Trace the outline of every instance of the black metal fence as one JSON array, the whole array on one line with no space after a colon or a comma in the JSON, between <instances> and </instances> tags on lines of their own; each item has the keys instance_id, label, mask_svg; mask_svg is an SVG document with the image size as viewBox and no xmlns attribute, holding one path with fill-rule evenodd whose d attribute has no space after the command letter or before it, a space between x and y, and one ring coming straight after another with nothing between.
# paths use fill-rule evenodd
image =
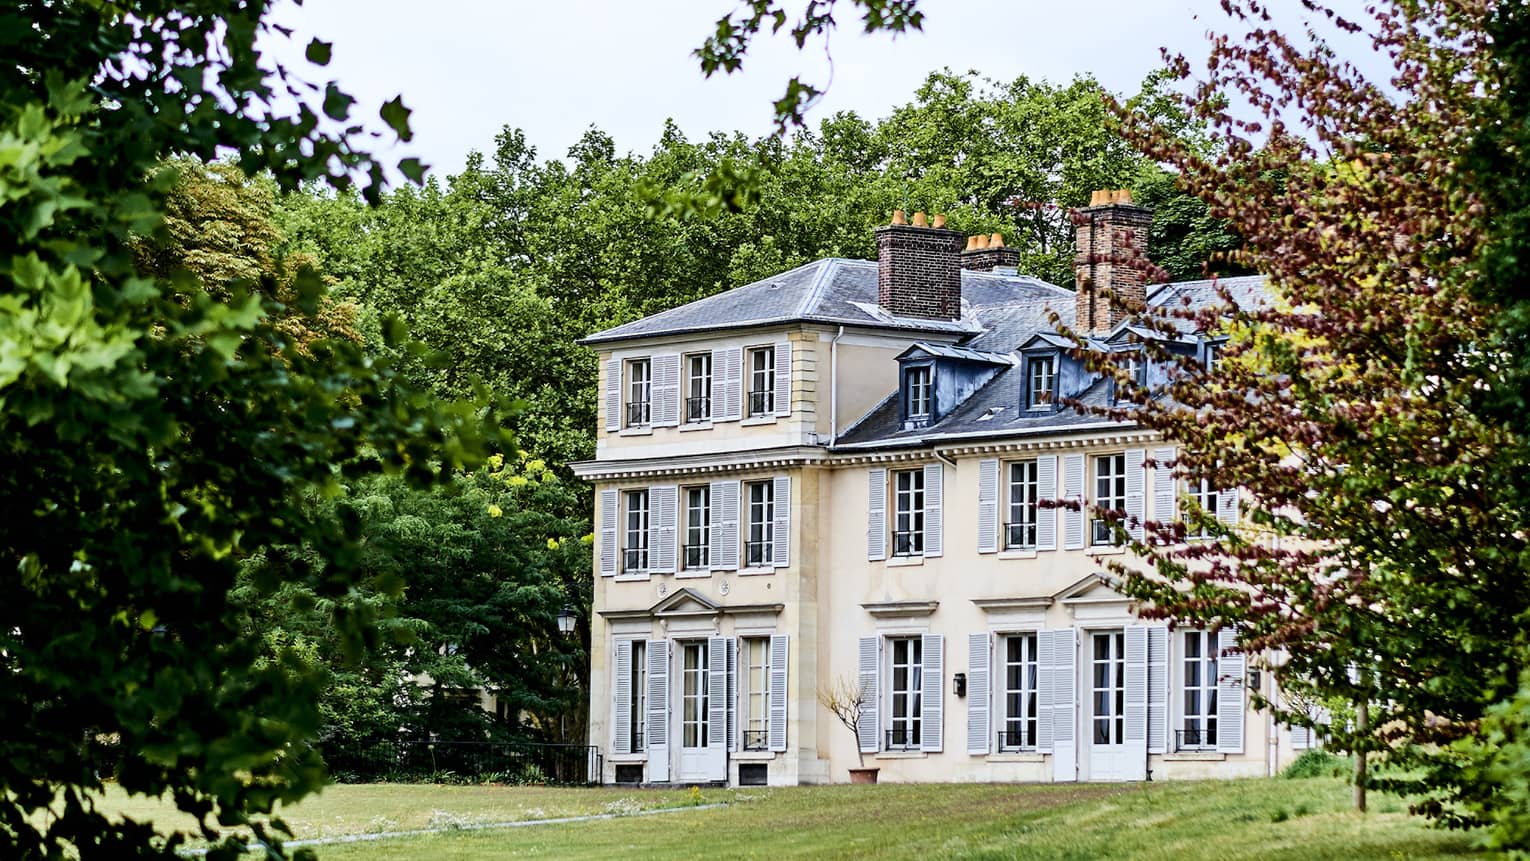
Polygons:
<instances>
[{"instance_id":1,"label":"black metal fence","mask_svg":"<svg viewBox=\"0 0 1530 861\"><path fill-rule=\"evenodd\" d=\"M518 784L586 785L601 782L602 754L595 746L477 741L435 741L398 739L358 744L325 743L318 746L333 778L340 783L385 781L414 782L488 781Z\"/></svg>"}]
</instances>

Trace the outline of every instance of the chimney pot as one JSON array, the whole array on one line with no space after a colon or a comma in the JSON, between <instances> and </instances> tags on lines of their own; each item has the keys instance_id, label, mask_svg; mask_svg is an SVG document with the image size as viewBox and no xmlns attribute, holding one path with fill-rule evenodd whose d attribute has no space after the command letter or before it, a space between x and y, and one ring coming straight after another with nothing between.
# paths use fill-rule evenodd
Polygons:
<instances>
[{"instance_id":1,"label":"chimney pot","mask_svg":"<svg viewBox=\"0 0 1530 861\"><path fill-rule=\"evenodd\" d=\"M907 224L907 221L904 210L900 209L895 209L893 214L891 223L895 225L903 225Z\"/></svg>"},{"instance_id":2,"label":"chimney pot","mask_svg":"<svg viewBox=\"0 0 1530 861\"><path fill-rule=\"evenodd\" d=\"M991 235L988 241L988 247L993 248L1000 248L1004 247L1004 238L1002 234L996 232Z\"/></svg>"},{"instance_id":3,"label":"chimney pot","mask_svg":"<svg viewBox=\"0 0 1530 861\"><path fill-rule=\"evenodd\" d=\"M916 211L913 216L912 223L914 227L928 227L928 222L926 213L922 211Z\"/></svg>"},{"instance_id":4,"label":"chimney pot","mask_svg":"<svg viewBox=\"0 0 1530 861\"><path fill-rule=\"evenodd\" d=\"M944 228L946 224L946 216L943 214L937 214L933 216L932 227L939 229Z\"/></svg>"}]
</instances>

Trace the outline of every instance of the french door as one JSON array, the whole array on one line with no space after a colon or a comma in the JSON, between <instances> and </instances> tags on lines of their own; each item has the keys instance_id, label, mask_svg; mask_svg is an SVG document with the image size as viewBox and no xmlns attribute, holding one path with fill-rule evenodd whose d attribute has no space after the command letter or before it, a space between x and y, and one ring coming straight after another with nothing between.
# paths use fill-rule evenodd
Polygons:
<instances>
[{"instance_id":1,"label":"french door","mask_svg":"<svg viewBox=\"0 0 1530 861\"><path fill-rule=\"evenodd\" d=\"M1089 637L1090 651L1089 676L1090 710L1086 736L1089 742L1089 780L1130 780L1133 773L1125 737L1126 661L1124 631L1094 632Z\"/></svg>"}]
</instances>

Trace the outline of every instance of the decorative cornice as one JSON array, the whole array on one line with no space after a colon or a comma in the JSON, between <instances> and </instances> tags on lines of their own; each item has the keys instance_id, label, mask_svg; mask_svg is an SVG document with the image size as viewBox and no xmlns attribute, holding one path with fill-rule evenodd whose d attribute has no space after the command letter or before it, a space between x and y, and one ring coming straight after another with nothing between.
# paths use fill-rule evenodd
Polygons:
<instances>
[{"instance_id":1,"label":"decorative cornice","mask_svg":"<svg viewBox=\"0 0 1530 861\"><path fill-rule=\"evenodd\" d=\"M622 620L667 618L703 618L721 615L737 615L766 613L779 614L784 608L784 604L775 604L719 605L712 609L703 609L679 611L654 610L653 608L620 610L603 610L598 612L603 618L613 621Z\"/></svg>"},{"instance_id":2,"label":"decorative cornice","mask_svg":"<svg viewBox=\"0 0 1530 861\"><path fill-rule=\"evenodd\" d=\"M906 618L927 616L932 615L939 605L939 601L899 601L897 602L875 602L865 603L861 605L869 614L876 618Z\"/></svg>"},{"instance_id":3,"label":"decorative cornice","mask_svg":"<svg viewBox=\"0 0 1530 861\"><path fill-rule=\"evenodd\" d=\"M1010 598L986 598L972 599L973 604L986 611L1007 611L1029 609L1041 609L1051 606L1055 600L1049 596L1040 597Z\"/></svg>"}]
</instances>

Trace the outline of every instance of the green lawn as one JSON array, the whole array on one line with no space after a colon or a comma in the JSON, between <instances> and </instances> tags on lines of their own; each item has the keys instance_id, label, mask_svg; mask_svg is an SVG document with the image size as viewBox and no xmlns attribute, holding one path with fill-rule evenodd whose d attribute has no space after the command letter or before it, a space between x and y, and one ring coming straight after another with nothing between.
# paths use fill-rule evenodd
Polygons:
<instances>
[{"instance_id":1,"label":"green lawn","mask_svg":"<svg viewBox=\"0 0 1530 861\"><path fill-rule=\"evenodd\" d=\"M1265 859L1430 859L1475 857L1469 835L1435 830L1404 814L1397 800L1377 797L1376 809L1365 817L1348 811L1349 787L1338 780L1254 780L1132 785L884 785L702 791L703 802L728 802L725 808L516 829L454 832L317 848L321 861L433 858L451 861L509 858L778 858ZM407 786L337 786L286 813L301 837L309 837L645 809L689 804L688 793L638 790ZM139 807L136 812L168 822L153 810Z\"/></svg>"}]
</instances>

